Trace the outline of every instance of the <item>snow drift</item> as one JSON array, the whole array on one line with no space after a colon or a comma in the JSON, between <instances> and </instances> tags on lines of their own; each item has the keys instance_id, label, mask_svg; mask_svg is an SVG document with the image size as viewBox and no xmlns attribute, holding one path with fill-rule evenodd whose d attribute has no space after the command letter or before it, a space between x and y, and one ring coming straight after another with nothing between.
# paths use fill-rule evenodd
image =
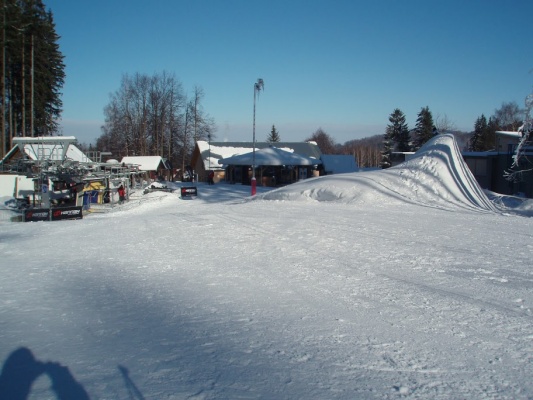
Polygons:
<instances>
[{"instance_id":1,"label":"snow drift","mask_svg":"<svg viewBox=\"0 0 533 400\"><path fill-rule=\"evenodd\" d=\"M369 172L327 176L308 180L267 193L258 197L267 200L301 200L332 201L344 203L363 202L374 202L378 199L378 204L386 205L392 202L401 203L407 202L451 210L458 209L466 209L480 211L496 211L495 207L482 190L463 160L453 135L437 135L418 151L414 157L398 166L389 169Z\"/></svg>"}]
</instances>

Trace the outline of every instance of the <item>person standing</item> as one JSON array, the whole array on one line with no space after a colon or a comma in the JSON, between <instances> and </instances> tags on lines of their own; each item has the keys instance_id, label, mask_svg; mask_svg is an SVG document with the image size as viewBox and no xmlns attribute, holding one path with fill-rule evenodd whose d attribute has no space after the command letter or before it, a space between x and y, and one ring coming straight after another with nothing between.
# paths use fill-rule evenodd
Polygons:
<instances>
[{"instance_id":1,"label":"person standing","mask_svg":"<svg viewBox=\"0 0 533 400\"><path fill-rule=\"evenodd\" d=\"M125 200L126 194L124 186L121 184L118 189L119 199L119 204L122 204Z\"/></svg>"}]
</instances>

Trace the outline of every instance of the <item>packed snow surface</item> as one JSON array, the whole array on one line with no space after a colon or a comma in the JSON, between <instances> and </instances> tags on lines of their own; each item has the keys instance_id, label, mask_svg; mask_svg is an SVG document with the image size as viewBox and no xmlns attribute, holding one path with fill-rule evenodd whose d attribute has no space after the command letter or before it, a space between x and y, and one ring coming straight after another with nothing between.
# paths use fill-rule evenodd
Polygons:
<instances>
[{"instance_id":1,"label":"packed snow surface","mask_svg":"<svg viewBox=\"0 0 533 400\"><path fill-rule=\"evenodd\" d=\"M491 193L491 202L467 171L451 136L438 136L404 165L382 171L346 174L315 178L274 190L259 187L257 196L249 197L250 187L229 184L199 185L197 199L181 200L178 192L134 193L126 204L92 213L82 220L32 223L0 222L0 361L3 367L0 379L0 399L28 391L27 399L84 398L97 399L376 399L421 398L529 399L533 397L533 222L530 202L524 201L512 208L508 199Z\"/></svg>"}]
</instances>

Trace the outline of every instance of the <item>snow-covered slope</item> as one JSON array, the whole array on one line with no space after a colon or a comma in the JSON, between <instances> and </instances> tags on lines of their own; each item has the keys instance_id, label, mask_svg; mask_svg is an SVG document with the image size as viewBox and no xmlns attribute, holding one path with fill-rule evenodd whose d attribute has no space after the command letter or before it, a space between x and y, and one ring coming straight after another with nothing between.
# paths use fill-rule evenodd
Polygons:
<instances>
[{"instance_id":1,"label":"snow-covered slope","mask_svg":"<svg viewBox=\"0 0 533 400\"><path fill-rule=\"evenodd\" d=\"M175 192L135 193L127 203L76 221L29 223L0 222L0 398L15 398L22 388L30 394L19 399L194 399L312 399L533 399L533 219L493 211L457 157L453 144L443 135L421 150L416 158L397 168L369 173L336 175L307 181L274 191L259 186L255 201L249 201L250 186L198 184L198 199L185 201Z\"/></svg>"}]
</instances>

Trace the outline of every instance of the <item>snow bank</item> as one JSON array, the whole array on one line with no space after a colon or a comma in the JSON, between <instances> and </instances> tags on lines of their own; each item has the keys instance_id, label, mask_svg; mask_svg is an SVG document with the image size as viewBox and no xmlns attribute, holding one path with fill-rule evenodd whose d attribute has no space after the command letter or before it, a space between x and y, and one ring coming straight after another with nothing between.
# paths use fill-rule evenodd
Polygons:
<instances>
[{"instance_id":1,"label":"snow bank","mask_svg":"<svg viewBox=\"0 0 533 400\"><path fill-rule=\"evenodd\" d=\"M308 180L270 192L258 197L267 200L298 200L331 201L343 203L370 203L385 206L392 203L413 203L450 210L465 209L480 211L497 211L495 207L482 190L464 162L453 135L437 135L424 146L408 161L390 169L328 176Z\"/></svg>"},{"instance_id":2,"label":"snow bank","mask_svg":"<svg viewBox=\"0 0 533 400\"><path fill-rule=\"evenodd\" d=\"M496 207L502 211L528 217L533 217L533 199L521 197L506 195L499 194L494 192L486 191L487 196Z\"/></svg>"}]
</instances>

